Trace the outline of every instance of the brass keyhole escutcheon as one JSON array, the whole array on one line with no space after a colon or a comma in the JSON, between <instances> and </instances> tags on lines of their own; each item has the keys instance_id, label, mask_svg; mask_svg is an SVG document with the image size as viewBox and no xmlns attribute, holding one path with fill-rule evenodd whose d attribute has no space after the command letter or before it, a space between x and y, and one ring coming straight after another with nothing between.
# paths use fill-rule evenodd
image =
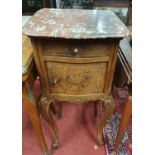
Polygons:
<instances>
[{"instance_id":1,"label":"brass keyhole escutcheon","mask_svg":"<svg viewBox=\"0 0 155 155\"><path fill-rule=\"evenodd\" d=\"M69 50L69 51L72 56L76 56L80 51L80 49L79 48L71 47Z\"/></svg>"}]
</instances>

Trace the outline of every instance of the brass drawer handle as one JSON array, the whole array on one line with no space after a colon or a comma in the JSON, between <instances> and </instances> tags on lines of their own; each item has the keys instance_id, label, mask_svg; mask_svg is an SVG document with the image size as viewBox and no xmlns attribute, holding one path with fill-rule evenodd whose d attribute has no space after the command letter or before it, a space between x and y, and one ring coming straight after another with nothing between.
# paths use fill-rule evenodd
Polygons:
<instances>
[{"instance_id":1,"label":"brass drawer handle","mask_svg":"<svg viewBox=\"0 0 155 155\"><path fill-rule=\"evenodd\" d=\"M73 51L75 52L73 53L78 53L79 51L78 47L77 49L76 47Z\"/></svg>"},{"instance_id":2,"label":"brass drawer handle","mask_svg":"<svg viewBox=\"0 0 155 155\"><path fill-rule=\"evenodd\" d=\"M80 50L77 48L73 48L72 46L69 50L71 55L74 56L78 54Z\"/></svg>"}]
</instances>

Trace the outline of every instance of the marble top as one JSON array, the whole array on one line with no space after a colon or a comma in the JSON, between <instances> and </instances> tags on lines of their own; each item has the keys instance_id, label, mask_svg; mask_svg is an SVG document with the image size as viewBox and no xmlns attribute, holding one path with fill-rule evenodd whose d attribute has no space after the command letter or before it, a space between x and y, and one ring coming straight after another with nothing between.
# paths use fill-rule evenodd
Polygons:
<instances>
[{"instance_id":1,"label":"marble top","mask_svg":"<svg viewBox=\"0 0 155 155\"><path fill-rule=\"evenodd\" d=\"M127 28L124 24L113 12L106 10L92 10L70 9L51 9L43 8L35 13L29 21L24 25L23 29L23 33L29 36L38 37L44 37L59 38L74 39L72 38L79 39L86 39L105 38L119 38L126 37L130 34Z\"/></svg>"},{"instance_id":2,"label":"marble top","mask_svg":"<svg viewBox=\"0 0 155 155\"><path fill-rule=\"evenodd\" d=\"M28 70L33 59L33 51L30 40L27 36L23 35L22 36L22 75L26 74Z\"/></svg>"},{"instance_id":3,"label":"marble top","mask_svg":"<svg viewBox=\"0 0 155 155\"><path fill-rule=\"evenodd\" d=\"M28 70L33 59L33 51L30 40L27 36L23 34L22 37L22 75L26 74ZM22 26L26 25L25 24L32 16L22 16Z\"/></svg>"}]
</instances>

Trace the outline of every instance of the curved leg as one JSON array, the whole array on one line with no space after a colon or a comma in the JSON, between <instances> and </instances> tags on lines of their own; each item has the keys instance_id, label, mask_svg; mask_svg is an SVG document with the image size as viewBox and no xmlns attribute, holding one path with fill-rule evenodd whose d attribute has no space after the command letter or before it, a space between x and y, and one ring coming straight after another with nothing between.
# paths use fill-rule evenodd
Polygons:
<instances>
[{"instance_id":1,"label":"curved leg","mask_svg":"<svg viewBox=\"0 0 155 155\"><path fill-rule=\"evenodd\" d=\"M52 134L53 142L52 146L55 150L58 146L58 141L59 135L57 127L55 122L50 112L51 112L50 110L50 106L51 102L54 102L52 101L48 101L46 97L42 97L41 100L40 106L41 110L41 112L46 121L49 123L51 132Z\"/></svg>"},{"instance_id":2,"label":"curved leg","mask_svg":"<svg viewBox=\"0 0 155 155\"><path fill-rule=\"evenodd\" d=\"M105 103L102 104L104 104L105 110L104 116L102 117L98 127L98 143L99 145L103 145L104 144L103 141L103 133L102 131L107 119L108 119L111 114L113 113L115 106L112 96L110 95L105 94L105 97L104 95L102 99L101 97L101 101Z\"/></svg>"},{"instance_id":3,"label":"curved leg","mask_svg":"<svg viewBox=\"0 0 155 155\"><path fill-rule=\"evenodd\" d=\"M25 84L23 84L22 95L23 101L24 99L24 104L28 112L30 119L32 123L33 127L34 130L40 145L42 150L43 150L44 154L45 155L50 155L50 153L46 144L43 134L40 121L39 116L39 114L33 93L28 83L29 82L25 82Z\"/></svg>"}]
</instances>

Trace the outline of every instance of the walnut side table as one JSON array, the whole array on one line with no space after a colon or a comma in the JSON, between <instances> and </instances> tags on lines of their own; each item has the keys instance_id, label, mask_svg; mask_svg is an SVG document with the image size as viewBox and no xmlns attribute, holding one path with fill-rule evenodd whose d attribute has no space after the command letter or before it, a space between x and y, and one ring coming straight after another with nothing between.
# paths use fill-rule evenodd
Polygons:
<instances>
[{"instance_id":1,"label":"walnut side table","mask_svg":"<svg viewBox=\"0 0 155 155\"><path fill-rule=\"evenodd\" d=\"M33 128L35 132L37 138L44 155L50 155L49 151L44 138L40 122L39 112L38 105L38 101L34 96L32 90L34 82L38 74L35 64L33 56L32 47L30 41L30 40L27 36L23 35L22 36L22 98L24 102L23 102L26 108L33 126Z\"/></svg>"},{"instance_id":2,"label":"walnut side table","mask_svg":"<svg viewBox=\"0 0 155 155\"><path fill-rule=\"evenodd\" d=\"M23 28L23 33L30 37L33 46L34 58L41 81L42 87L42 95L40 103L40 108L44 117L48 122L50 124L53 141L53 147L57 148L59 138L58 129L50 112L50 104L52 104L56 101L68 101L74 104L85 104L89 101L94 101L101 100L105 108L104 116L102 117L98 127L98 144L103 145L102 129L108 118L112 113L115 106L111 94L111 87L115 66L119 41L122 37L128 36L129 32L125 25L121 22L115 14L109 11L97 10L84 10L62 9L41 9L28 21Z\"/></svg>"}]
</instances>

